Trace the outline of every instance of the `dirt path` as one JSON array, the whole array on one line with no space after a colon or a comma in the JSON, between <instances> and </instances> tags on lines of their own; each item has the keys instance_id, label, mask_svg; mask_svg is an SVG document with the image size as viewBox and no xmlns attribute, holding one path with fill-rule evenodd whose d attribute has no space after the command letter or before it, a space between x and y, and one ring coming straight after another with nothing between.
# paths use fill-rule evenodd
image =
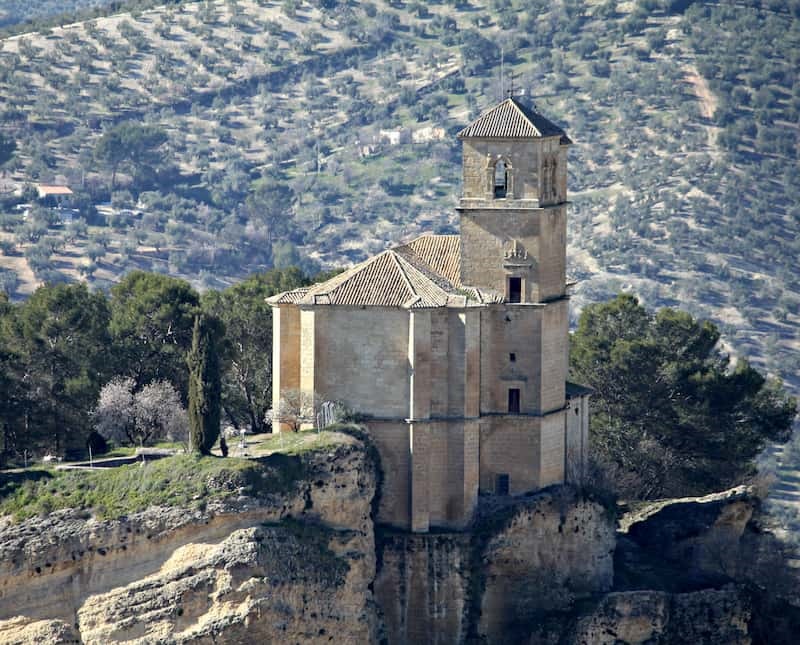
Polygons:
<instances>
[{"instance_id":1,"label":"dirt path","mask_svg":"<svg viewBox=\"0 0 800 645\"><path fill-rule=\"evenodd\" d=\"M700 112L703 117L711 119L718 106L718 101L709 87L705 79L699 75L694 66L687 65L685 78L694 87L694 92L700 103Z\"/></svg>"},{"instance_id":2,"label":"dirt path","mask_svg":"<svg viewBox=\"0 0 800 645\"><path fill-rule=\"evenodd\" d=\"M705 78L700 75L692 63L685 65L685 77L688 83L692 86L694 93L698 100L700 115L706 119L711 120L718 106L718 100L711 90ZM718 127L707 124L707 143L709 148L713 150L716 146Z\"/></svg>"}]
</instances>

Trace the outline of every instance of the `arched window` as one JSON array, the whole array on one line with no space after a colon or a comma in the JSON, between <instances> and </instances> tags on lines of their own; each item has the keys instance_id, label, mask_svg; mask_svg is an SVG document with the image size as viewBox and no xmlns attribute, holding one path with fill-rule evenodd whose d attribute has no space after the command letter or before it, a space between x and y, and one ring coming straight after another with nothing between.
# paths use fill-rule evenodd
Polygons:
<instances>
[{"instance_id":1,"label":"arched window","mask_svg":"<svg viewBox=\"0 0 800 645\"><path fill-rule=\"evenodd\" d=\"M494 174L494 198L505 198L508 191L508 182L509 178L508 173L508 168L504 160L500 159L495 165Z\"/></svg>"}]
</instances>

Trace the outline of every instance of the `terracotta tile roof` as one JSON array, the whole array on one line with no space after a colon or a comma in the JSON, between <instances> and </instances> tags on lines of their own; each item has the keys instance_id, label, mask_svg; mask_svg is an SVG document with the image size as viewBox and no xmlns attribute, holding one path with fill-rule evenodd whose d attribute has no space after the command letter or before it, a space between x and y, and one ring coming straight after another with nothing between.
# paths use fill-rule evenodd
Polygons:
<instances>
[{"instance_id":1,"label":"terracotta tile roof","mask_svg":"<svg viewBox=\"0 0 800 645\"><path fill-rule=\"evenodd\" d=\"M396 249L401 252L411 252L433 272L445 278L463 294L468 295L473 304L479 304L500 303L504 302L504 296L494 291L462 285L460 277L461 261L460 235L441 235L425 234Z\"/></svg>"},{"instance_id":2,"label":"terracotta tile roof","mask_svg":"<svg viewBox=\"0 0 800 645\"><path fill-rule=\"evenodd\" d=\"M387 250L322 283L282 293L268 299L269 304L334 305L399 307L405 308L464 307L504 302L503 295L493 291L461 286L460 281L460 239L458 235L429 235L419 237L404 245Z\"/></svg>"},{"instance_id":3,"label":"terracotta tile roof","mask_svg":"<svg viewBox=\"0 0 800 645\"><path fill-rule=\"evenodd\" d=\"M504 295L493 290L483 289L477 287L465 286L462 289L470 294L471 299L480 304L486 304L501 303L505 302Z\"/></svg>"},{"instance_id":4,"label":"terracotta tile roof","mask_svg":"<svg viewBox=\"0 0 800 645\"><path fill-rule=\"evenodd\" d=\"M385 251L322 283L312 286L304 296L298 300L298 304L313 304L418 308L448 306L465 306L467 298L450 281L435 272L412 251L406 246Z\"/></svg>"},{"instance_id":5,"label":"terracotta tile roof","mask_svg":"<svg viewBox=\"0 0 800 645\"><path fill-rule=\"evenodd\" d=\"M460 269L461 265L460 244L460 235L438 235L426 234L411 241L403 247L411 251L435 273L447 279L452 285L460 286Z\"/></svg>"},{"instance_id":6,"label":"terracotta tile roof","mask_svg":"<svg viewBox=\"0 0 800 645\"><path fill-rule=\"evenodd\" d=\"M271 304L293 304L298 302L307 292L309 288L307 287L304 287L284 292L277 294L274 296L267 298L267 302Z\"/></svg>"},{"instance_id":7,"label":"terracotta tile roof","mask_svg":"<svg viewBox=\"0 0 800 645\"><path fill-rule=\"evenodd\" d=\"M507 99L485 112L474 121L459 132L457 137L462 138L478 137L495 138L540 137L561 136L561 143L567 144L572 143L563 130L536 111L524 105L513 97Z\"/></svg>"},{"instance_id":8,"label":"terracotta tile roof","mask_svg":"<svg viewBox=\"0 0 800 645\"><path fill-rule=\"evenodd\" d=\"M566 398L568 399L581 397L594 394L596 392L593 389L585 386L567 381L566 384Z\"/></svg>"}]
</instances>

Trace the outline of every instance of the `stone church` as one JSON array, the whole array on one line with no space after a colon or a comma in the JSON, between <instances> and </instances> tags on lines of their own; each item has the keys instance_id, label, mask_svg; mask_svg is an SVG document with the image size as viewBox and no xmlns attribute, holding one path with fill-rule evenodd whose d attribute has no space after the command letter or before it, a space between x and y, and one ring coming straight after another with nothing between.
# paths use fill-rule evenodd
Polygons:
<instances>
[{"instance_id":1,"label":"stone church","mask_svg":"<svg viewBox=\"0 0 800 645\"><path fill-rule=\"evenodd\" d=\"M271 297L274 329L274 405L289 390L304 392L310 401L337 401L368 418L366 425L379 450L384 475L378 520L408 530L422 533L433 527L457 529L468 525L480 494L517 495L570 479L585 463L588 438L588 389L568 383L568 297L566 277L567 152L571 142L562 129L512 96L485 112L457 134L463 145L463 190L459 205L460 235L426 235L387 250L322 283Z\"/></svg>"}]
</instances>

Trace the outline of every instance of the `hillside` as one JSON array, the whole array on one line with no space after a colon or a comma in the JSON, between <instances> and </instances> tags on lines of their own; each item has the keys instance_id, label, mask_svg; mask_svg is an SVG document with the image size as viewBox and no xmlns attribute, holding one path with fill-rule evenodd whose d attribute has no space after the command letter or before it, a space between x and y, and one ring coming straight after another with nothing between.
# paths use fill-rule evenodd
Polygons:
<instances>
[{"instance_id":1,"label":"hillside","mask_svg":"<svg viewBox=\"0 0 800 645\"><path fill-rule=\"evenodd\" d=\"M800 5L793 3L694 4L687 2L523 2L519 0L445 3L229 0L177 3L6 38L0 52L0 130L19 144L4 184L8 190L28 182L68 183L77 193L82 218L65 224L46 210L33 208L26 220L10 192L3 201L0 281L22 298L42 279L87 279L103 288L134 267L180 275L200 286L223 286L256 270L299 262L306 267L348 264L422 231L453 232L461 153L453 133L511 86L568 130L575 143L570 158L570 272L579 279L576 304L599 300L622 289L636 291L648 305L677 305L720 322L729 344L800 388L800 345L795 333L800 315L798 150ZM122 162L115 177L98 142L113 125L132 120L144 122L166 136L149 161Z\"/></svg>"},{"instance_id":2,"label":"hillside","mask_svg":"<svg viewBox=\"0 0 800 645\"><path fill-rule=\"evenodd\" d=\"M23 0L0 0L0 28L6 28L11 25L24 24L28 22L73 14L83 10L98 8L111 4L114 0L40 0L35 3L27 2Z\"/></svg>"}]
</instances>

